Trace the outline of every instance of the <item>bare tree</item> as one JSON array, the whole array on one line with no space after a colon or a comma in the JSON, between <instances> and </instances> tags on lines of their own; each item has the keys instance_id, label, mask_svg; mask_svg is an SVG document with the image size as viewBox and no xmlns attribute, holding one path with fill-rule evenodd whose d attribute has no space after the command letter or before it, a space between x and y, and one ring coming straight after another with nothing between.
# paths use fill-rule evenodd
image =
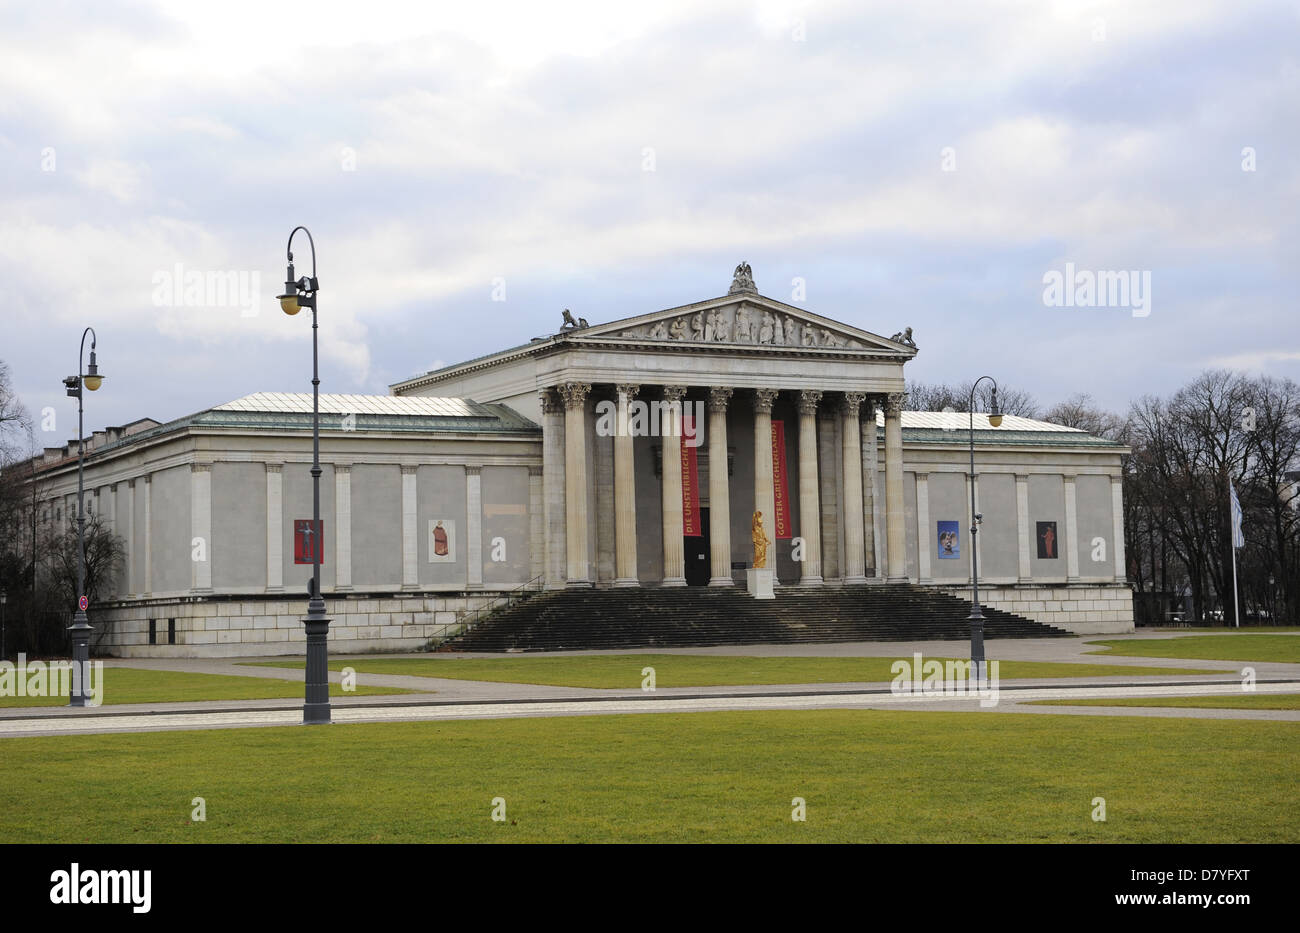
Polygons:
<instances>
[{"instance_id":1,"label":"bare tree","mask_svg":"<svg viewBox=\"0 0 1300 933\"><path fill-rule=\"evenodd\" d=\"M906 408L915 411L950 411L966 412L970 406L972 382L968 381L954 385L940 384L910 383L906 389ZM1039 406L1027 391L1004 385L999 387L998 396L1000 408L1004 414L1035 418L1039 417ZM992 386L987 382L982 382L976 391L974 407L976 411L987 411L991 410Z\"/></svg>"}]
</instances>

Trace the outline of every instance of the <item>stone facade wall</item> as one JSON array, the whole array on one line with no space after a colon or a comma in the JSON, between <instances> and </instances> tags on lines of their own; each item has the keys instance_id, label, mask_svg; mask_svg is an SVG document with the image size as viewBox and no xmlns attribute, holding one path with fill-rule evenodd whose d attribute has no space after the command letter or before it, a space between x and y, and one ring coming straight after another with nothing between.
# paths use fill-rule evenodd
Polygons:
<instances>
[{"instance_id":1,"label":"stone facade wall","mask_svg":"<svg viewBox=\"0 0 1300 933\"><path fill-rule=\"evenodd\" d=\"M1100 585L1084 584L1046 586L1034 585L980 585L980 603L1078 634L1108 634L1131 633L1135 630L1131 588L1123 584ZM971 593L969 586L935 587L954 596L969 600Z\"/></svg>"},{"instance_id":2,"label":"stone facade wall","mask_svg":"<svg viewBox=\"0 0 1300 933\"><path fill-rule=\"evenodd\" d=\"M200 599L164 600L96 605L92 620L97 631L92 643L97 654L118 657L237 657L305 654L305 633L302 620L306 613L306 600L219 596ZM493 591L423 595L326 597L326 610L331 622L329 637L331 654L415 651L459 632L463 626L462 615L507 594ZM175 644L168 644L168 619L175 619ZM155 619L156 644L147 643L150 619Z\"/></svg>"}]
</instances>

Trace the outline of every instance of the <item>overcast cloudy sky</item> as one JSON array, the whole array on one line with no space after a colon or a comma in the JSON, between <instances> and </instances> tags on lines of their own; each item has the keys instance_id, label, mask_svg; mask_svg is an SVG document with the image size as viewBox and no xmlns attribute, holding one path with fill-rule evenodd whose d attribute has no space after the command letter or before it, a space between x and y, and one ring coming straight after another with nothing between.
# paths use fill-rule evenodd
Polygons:
<instances>
[{"instance_id":1,"label":"overcast cloudy sky","mask_svg":"<svg viewBox=\"0 0 1300 933\"><path fill-rule=\"evenodd\" d=\"M324 392L384 392L390 382L557 330L563 307L596 323L725 294L736 262L750 261L761 293L789 302L801 277L809 309L886 336L911 325L921 351L907 371L917 381L960 381L988 372L1048 403L1081 391L1119 409L1140 393L1168 393L1207 366L1300 377L1297 334L1300 83L1300 6L1293 2L784 2L312 3L44 0L0 5L0 352L28 409L61 412L50 446L75 434L59 380L73 371L82 328L96 327L105 388L89 398L88 429L148 416L166 421L258 390L310 391L310 318L278 312L286 236L300 222L317 238ZM1149 273L1148 308L1046 306L1044 277L1075 270ZM166 287L185 272L236 272L259 292L218 303ZM506 301L492 301L495 280L503 279Z\"/></svg>"}]
</instances>

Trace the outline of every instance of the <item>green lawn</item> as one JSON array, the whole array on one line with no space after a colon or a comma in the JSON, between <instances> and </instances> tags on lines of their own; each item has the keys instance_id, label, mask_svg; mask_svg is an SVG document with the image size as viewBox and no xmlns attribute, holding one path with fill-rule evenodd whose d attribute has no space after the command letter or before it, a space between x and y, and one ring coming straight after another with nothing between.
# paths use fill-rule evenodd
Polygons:
<instances>
[{"instance_id":1,"label":"green lawn","mask_svg":"<svg viewBox=\"0 0 1300 933\"><path fill-rule=\"evenodd\" d=\"M1223 635L1192 635L1173 638L1151 639L1118 639L1091 641L1087 644L1103 646L1101 650L1092 653L1125 656L1214 660L1300 663L1300 636L1281 634L1242 633Z\"/></svg>"},{"instance_id":2,"label":"green lawn","mask_svg":"<svg viewBox=\"0 0 1300 933\"><path fill-rule=\"evenodd\" d=\"M891 682L895 676L890 669L896 658L758 657L699 655L630 654L618 655L546 656L537 655L496 658L458 658L451 656L408 658L361 658L330 662L334 671L349 665L360 673L393 674L471 680L595 688L640 688L643 667L654 667L657 688L789 684ZM1181 668L1119 667L1115 665L1004 661L999 666L999 679L1223 673ZM302 669L302 660L261 663L273 666Z\"/></svg>"},{"instance_id":3,"label":"green lawn","mask_svg":"<svg viewBox=\"0 0 1300 933\"><path fill-rule=\"evenodd\" d=\"M139 703L258 699L299 699L303 698L304 684L299 681L104 666L103 705ZM0 708L68 705L67 697L28 697L2 696L0 700ZM340 684L330 684L331 696L399 694L412 692L396 688L356 686L355 691L344 693Z\"/></svg>"},{"instance_id":4,"label":"green lawn","mask_svg":"<svg viewBox=\"0 0 1300 933\"><path fill-rule=\"evenodd\" d=\"M1295 710L1300 709L1300 694L1253 694L1192 697L1126 698L1028 701L1034 705L1087 706L1118 706L1159 708L1170 707L1185 708Z\"/></svg>"},{"instance_id":5,"label":"green lawn","mask_svg":"<svg viewBox=\"0 0 1300 933\"><path fill-rule=\"evenodd\" d=\"M1294 805L1294 775L1300 763L1300 733L1292 723L842 710L572 717L19 738L0 740L0 821L10 842L602 842L606 841L791 842L1300 842L1300 809ZM205 799L207 822L189 822L195 796ZM1099 795L1106 800L1107 822L1094 822L1089 816ZM506 823L489 819L495 797L506 799ZM794 797L806 800L807 822L791 822Z\"/></svg>"}]
</instances>

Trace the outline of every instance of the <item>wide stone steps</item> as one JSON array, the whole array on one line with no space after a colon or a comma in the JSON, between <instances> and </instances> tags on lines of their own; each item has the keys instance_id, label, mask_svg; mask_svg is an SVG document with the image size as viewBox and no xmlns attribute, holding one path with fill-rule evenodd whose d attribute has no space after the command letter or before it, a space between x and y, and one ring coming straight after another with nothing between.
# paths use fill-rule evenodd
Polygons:
<instances>
[{"instance_id":1,"label":"wide stone steps","mask_svg":"<svg viewBox=\"0 0 1300 933\"><path fill-rule=\"evenodd\" d=\"M664 647L700 647L739 644L786 644L860 641L965 639L970 637L970 602L925 587L902 585L842 587L778 587L775 600L754 600L741 588L652 588L568 589L538 593L497 612L472 629L442 644L440 651L538 651ZM985 638L1028 638L1066 636L1070 633L1004 611L983 607Z\"/></svg>"}]
</instances>

